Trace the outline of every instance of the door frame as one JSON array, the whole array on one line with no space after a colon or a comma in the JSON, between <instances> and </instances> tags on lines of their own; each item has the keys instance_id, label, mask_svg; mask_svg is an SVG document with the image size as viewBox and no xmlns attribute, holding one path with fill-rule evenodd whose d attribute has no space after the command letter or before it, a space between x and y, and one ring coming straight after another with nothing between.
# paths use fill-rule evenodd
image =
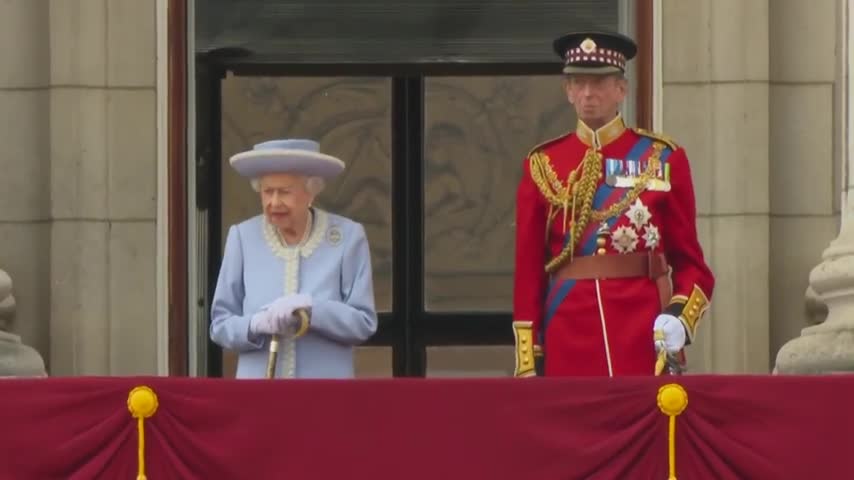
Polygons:
<instances>
[{"instance_id":1,"label":"door frame","mask_svg":"<svg viewBox=\"0 0 854 480\"><path fill-rule=\"evenodd\" d=\"M174 376L186 376L189 372L189 261L188 214L190 206L187 196L188 169L191 164L188 157L189 141L196 142L188 134L189 103L188 93L189 28L188 0L167 0L167 8L167 167L167 242L166 262L167 277L168 373ZM660 25L660 0L637 0L634 12L635 38L638 44L638 56L635 81L635 121L639 127L652 128L660 110L660 52L660 33L654 28ZM393 96L424 81L419 75L434 75L450 71L447 66L413 65L410 73L399 65L373 65L369 71L363 66L355 66L359 77L393 73L403 79L393 91ZM281 65L276 70L264 69L264 74L299 74L327 75L333 71L340 75L349 73L341 66L317 65ZM423 185L414 185L413 175L404 171L399 179L393 173L393 182L402 181L407 188L398 189L400 199L393 192L393 200L408 201L423 193ZM492 74L519 70L512 65L481 65L456 75ZM458 328L441 314L418 312L421 317L439 331ZM409 353L406 358L393 361L405 372L423 371L425 366L410 364L413 356ZM525 65L525 74L554 73L556 65ZM410 345L418 331L409 327L392 329L392 336L406 336ZM493 314L483 314L483 325L496 321ZM393 277L399 268L406 268L405 262L395 261L393 265ZM416 298L423 295L423 289L414 284L398 288L417 288ZM416 306L404 304L405 315L413 314ZM408 244L421 245L423 239L409 239ZM242 74L253 74L250 67L243 69ZM397 145L402 151L413 146ZM403 293L394 290L394 300ZM436 339L420 338L420 342ZM384 338L374 340L385 342Z\"/></svg>"},{"instance_id":2,"label":"door frame","mask_svg":"<svg viewBox=\"0 0 854 480\"><path fill-rule=\"evenodd\" d=\"M187 100L188 68L188 2L193 0L167 0L167 96L168 100L167 115L167 207L168 211L167 226L167 283L168 367L169 376L186 376L188 372L188 249L187 221L188 205L186 193L188 135L187 130L188 107Z\"/></svg>"}]
</instances>

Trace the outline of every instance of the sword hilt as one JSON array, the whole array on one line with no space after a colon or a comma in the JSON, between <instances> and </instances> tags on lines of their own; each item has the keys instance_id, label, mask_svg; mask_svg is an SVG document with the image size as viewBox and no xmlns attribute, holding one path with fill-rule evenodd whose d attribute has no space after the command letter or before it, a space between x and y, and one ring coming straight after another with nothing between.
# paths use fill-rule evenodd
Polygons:
<instances>
[{"instance_id":1,"label":"sword hilt","mask_svg":"<svg viewBox=\"0 0 854 480\"><path fill-rule=\"evenodd\" d=\"M670 375L682 375L684 369L680 363L676 354L668 353L666 346L664 332L661 330L654 330L654 342L657 353L657 358L654 372L655 376L659 376L664 372L665 368Z\"/></svg>"}]
</instances>

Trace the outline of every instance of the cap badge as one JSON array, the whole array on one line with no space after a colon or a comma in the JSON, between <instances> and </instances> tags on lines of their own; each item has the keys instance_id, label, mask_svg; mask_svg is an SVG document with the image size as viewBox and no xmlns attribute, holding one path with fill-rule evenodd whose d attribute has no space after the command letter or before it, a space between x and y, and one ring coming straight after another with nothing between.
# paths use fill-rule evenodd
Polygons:
<instances>
[{"instance_id":1,"label":"cap badge","mask_svg":"<svg viewBox=\"0 0 854 480\"><path fill-rule=\"evenodd\" d=\"M589 54L595 51L597 47L596 43L590 38L586 38L580 45L581 50L585 53Z\"/></svg>"}]
</instances>

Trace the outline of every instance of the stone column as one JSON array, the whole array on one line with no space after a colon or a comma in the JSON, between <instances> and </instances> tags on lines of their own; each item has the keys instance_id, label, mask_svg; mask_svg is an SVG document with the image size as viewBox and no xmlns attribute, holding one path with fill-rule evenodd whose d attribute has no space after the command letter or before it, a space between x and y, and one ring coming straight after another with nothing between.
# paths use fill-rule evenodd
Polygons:
<instances>
[{"instance_id":1,"label":"stone column","mask_svg":"<svg viewBox=\"0 0 854 480\"><path fill-rule=\"evenodd\" d=\"M843 140L840 152L844 164L841 169L843 179L841 226L837 237L824 252L822 261L809 275L810 286L822 303L827 307L828 313L824 322L803 329L800 336L786 343L777 354L776 371L782 374L810 374L854 371L854 195L854 180L849 173L854 166L854 148L854 133L851 128L854 123L854 84L851 72L854 65L854 39L848 19L851 13L846 0L840 0L838 4L841 38L838 50L841 54L840 69L840 79L843 114L838 117L842 125Z\"/></svg>"},{"instance_id":2,"label":"stone column","mask_svg":"<svg viewBox=\"0 0 854 480\"><path fill-rule=\"evenodd\" d=\"M823 262L813 269L810 275L810 284L828 309L828 314L824 322L803 329L800 336L786 343L778 352L776 371L783 374L809 374L843 372L854 372L854 204L850 195L844 194L842 226L839 235L824 252ZM854 186L849 185L846 189L850 192ZM848 162L851 169L850 156Z\"/></svg>"}]
</instances>

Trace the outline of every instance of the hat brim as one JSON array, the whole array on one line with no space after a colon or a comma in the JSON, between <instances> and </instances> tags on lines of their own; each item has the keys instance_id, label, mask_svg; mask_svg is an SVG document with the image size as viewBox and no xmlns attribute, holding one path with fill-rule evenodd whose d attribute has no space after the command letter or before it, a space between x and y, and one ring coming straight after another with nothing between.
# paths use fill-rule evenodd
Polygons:
<instances>
[{"instance_id":1,"label":"hat brim","mask_svg":"<svg viewBox=\"0 0 854 480\"><path fill-rule=\"evenodd\" d=\"M249 178L258 178L264 175L279 173L290 173L309 176L317 176L327 179L333 178L343 172L345 165L343 161L335 157L321 153L302 150L288 149L265 149L248 151L236 154L230 158L230 165L242 176Z\"/></svg>"},{"instance_id":2,"label":"hat brim","mask_svg":"<svg viewBox=\"0 0 854 480\"><path fill-rule=\"evenodd\" d=\"M590 66L568 65L563 68L563 74L576 74L599 75L621 74L625 72L618 67L612 65L598 66Z\"/></svg>"}]
</instances>

